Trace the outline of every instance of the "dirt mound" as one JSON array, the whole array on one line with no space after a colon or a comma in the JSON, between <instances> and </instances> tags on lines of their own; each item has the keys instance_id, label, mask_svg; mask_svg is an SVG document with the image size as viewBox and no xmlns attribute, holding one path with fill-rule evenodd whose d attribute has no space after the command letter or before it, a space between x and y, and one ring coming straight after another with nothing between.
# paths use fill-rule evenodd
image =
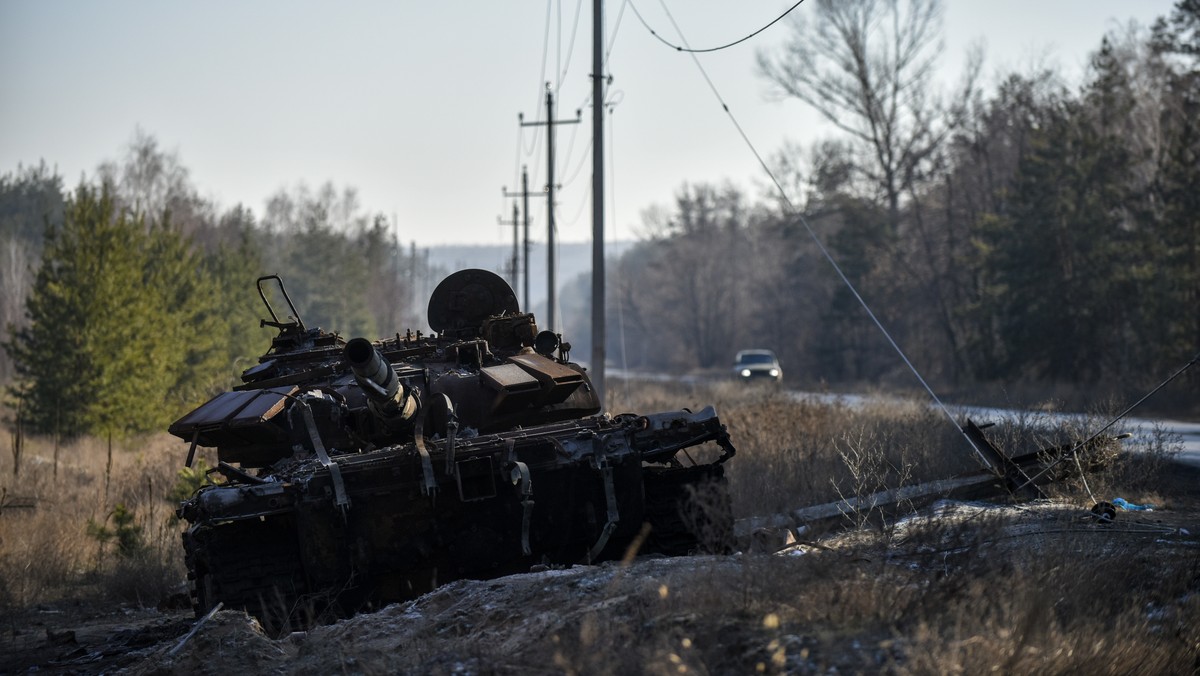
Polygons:
<instances>
[{"instance_id":1,"label":"dirt mound","mask_svg":"<svg viewBox=\"0 0 1200 676\"><path fill-rule=\"evenodd\" d=\"M278 669L301 673L364 672L485 673L532 673L568 670L580 664L578 644L599 642L603 635L648 629L635 624L658 614L653 607L667 604L674 589L707 585L720 578L731 576L740 564L737 556L643 559L626 566L617 563L536 572L487 581L460 581L448 584L421 598L273 641L244 613L220 611L172 656L167 645L148 658L134 673L155 674L217 674L227 670L221 666L237 663L239 668L263 673Z\"/></svg>"}]
</instances>

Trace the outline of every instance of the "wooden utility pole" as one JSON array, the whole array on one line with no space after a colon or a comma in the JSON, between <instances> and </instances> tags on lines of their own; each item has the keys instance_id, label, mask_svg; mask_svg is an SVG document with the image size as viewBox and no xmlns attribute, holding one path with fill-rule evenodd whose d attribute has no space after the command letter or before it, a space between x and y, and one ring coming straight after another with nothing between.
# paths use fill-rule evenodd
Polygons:
<instances>
[{"instance_id":1,"label":"wooden utility pole","mask_svg":"<svg viewBox=\"0 0 1200 676\"><path fill-rule=\"evenodd\" d=\"M519 213L518 206L514 199L512 217L512 221L505 221L497 217L498 224L513 226L513 249L509 267L511 285L514 291L518 288L518 274L520 262L519 243L518 237L520 233L518 229L521 223L518 217Z\"/></svg>"},{"instance_id":2,"label":"wooden utility pole","mask_svg":"<svg viewBox=\"0 0 1200 676\"><path fill-rule=\"evenodd\" d=\"M522 307L525 312L531 312L530 285L529 275L530 265L530 232L529 201L528 176L527 167L522 166L522 192L515 193L509 192L505 189L504 196L509 197L522 197L522 203L524 238L523 282L524 286L524 302Z\"/></svg>"},{"instance_id":3,"label":"wooden utility pole","mask_svg":"<svg viewBox=\"0 0 1200 676\"><path fill-rule=\"evenodd\" d=\"M603 411L605 402L605 362L606 358L605 331L604 173L604 146L603 127L605 107L605 89L606 79L603 69L603 39L604 31L603 0L593 0L592 100L593 141L592 145L593 159L592 200L593 213L592 292L592 326L591 381Z\"/></svg>"},{"instance_id":4,"label":"wooden utility pole","mask_svg":"<svg viewBox=\"0 0 1200 676\"><path fill-rule=\"evenodd\" d=\"M547 117L545 122L523 122L523 115L518 115L521 126L547 126L547 156L548 176L546 190L547 194L548 232L547 253L548 273L548 330L557 331L556 312L555 224L554 211L555 174L554 131L555 125L580 123L581 111L577 111L577 117L573 120L554 120L553 92L550 82L546 82L546 109Z\"/></svg>"}]
</instances>

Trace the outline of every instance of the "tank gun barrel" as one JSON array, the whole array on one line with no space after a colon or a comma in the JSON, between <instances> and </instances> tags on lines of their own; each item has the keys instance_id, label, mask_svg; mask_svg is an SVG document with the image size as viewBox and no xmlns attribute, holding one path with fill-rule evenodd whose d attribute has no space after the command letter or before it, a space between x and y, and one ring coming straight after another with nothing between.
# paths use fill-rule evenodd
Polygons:
<instances>
[{"instance_id":1,"label":"tank gun barrel","mask_svg":"<svg viewBox=\"0 0 1200 676\"><path fill-rule=\"evenodd\" d=\"M367 339L359 337L349 340L342 354L355 376L357 382L367 396L369 408L379 417L389 420L401 419L406 420L410 419L416 411L416 401L400 381L391 365Z\"/></svg>"}]
</instances>

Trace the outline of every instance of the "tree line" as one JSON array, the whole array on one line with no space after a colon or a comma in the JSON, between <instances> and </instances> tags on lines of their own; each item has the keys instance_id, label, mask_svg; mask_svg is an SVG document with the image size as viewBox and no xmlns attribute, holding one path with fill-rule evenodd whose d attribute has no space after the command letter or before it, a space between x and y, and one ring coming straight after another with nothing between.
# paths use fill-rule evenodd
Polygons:
<instances>
[{"instance_id":1,"label":"tree line","mask_svg":"<svg viewBox=\"0 0 1200 676\"><path fill-rule=\"evenodd\" d=\"M4 258L0 305L6 335L0 365L0 383L6 385L10 407L27 430L71 436L86 434L126 435L161 430L178 415L238 381L238 377L269 345L273 330L259 327L263 310L254 285L257 276L280 273L306 324L354 335L374 336L407 325L421 325L421 300L409 296L417 276L429 276L427 259L400 244L395 228L384 216L365 213L352 189L337 190L329 183L314 190L302 185L273 194L260 218L242 204L225 210L200 196L177 154L163 151L153 137L138 131L121 160L101 164L95 177L65 193L61 178L43 163L0 176L0 242Z\"/></svg>"},{"instance_id":2,"label":"tree line","mask_svg":"<svg viewBox=\"0 0 1200 676\"><path fill-rule=\"evenodd\" d=\"M658 370L727 367L736 349L765 346L778 352L788 373L808 382L875 382L908 378L904 365L823 256L805 227L807 223L875 314L926 377L948 388L990 382L1066 385L1082 390L1110 384L1109 393L1145 392L1200 351L1200 0L1182 0L1150 29L1129 28L1108 34L1094 52L1082 84L1071 85L1053 68L1008 73L986 94L979 83L980 54L970 55L963 83L950 92L936 88L931 69L940 54L940 3L936 0L896 2L818 2L792 25L793 37L781 51L759 53L759 74L782 94L815 106L840 132L804 148L784 148L770 164L788 199L772 189L757 199L730 185L684 184L671 207L647 211L644 220L650 235L609 272L607 353L617 366ZM577 349L587 349L587 324L578 315L566 316ZM1199 374L1192 374L1191 387L1180 388L1195 404Z\"/></svg>"}]
</instances>

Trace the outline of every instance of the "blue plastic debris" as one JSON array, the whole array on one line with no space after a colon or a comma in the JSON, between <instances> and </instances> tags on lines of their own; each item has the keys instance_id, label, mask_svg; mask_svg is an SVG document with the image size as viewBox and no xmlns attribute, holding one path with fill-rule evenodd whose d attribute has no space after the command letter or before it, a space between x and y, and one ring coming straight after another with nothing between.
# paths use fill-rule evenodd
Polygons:
<instances>
[{"instance_id":1,"label":"blue plastic debris","mask_svg":"<svg viewBox=\"0 0 1200 676\"><path fill-rule=\"evenodd\" d=\"M1112 500L1112 504L1126 511L1153 511L1154 507L1153 505L1149 504L1142 505L1131 503L1122 498L1118 497Z\"/></svg>"}]
</instances>

